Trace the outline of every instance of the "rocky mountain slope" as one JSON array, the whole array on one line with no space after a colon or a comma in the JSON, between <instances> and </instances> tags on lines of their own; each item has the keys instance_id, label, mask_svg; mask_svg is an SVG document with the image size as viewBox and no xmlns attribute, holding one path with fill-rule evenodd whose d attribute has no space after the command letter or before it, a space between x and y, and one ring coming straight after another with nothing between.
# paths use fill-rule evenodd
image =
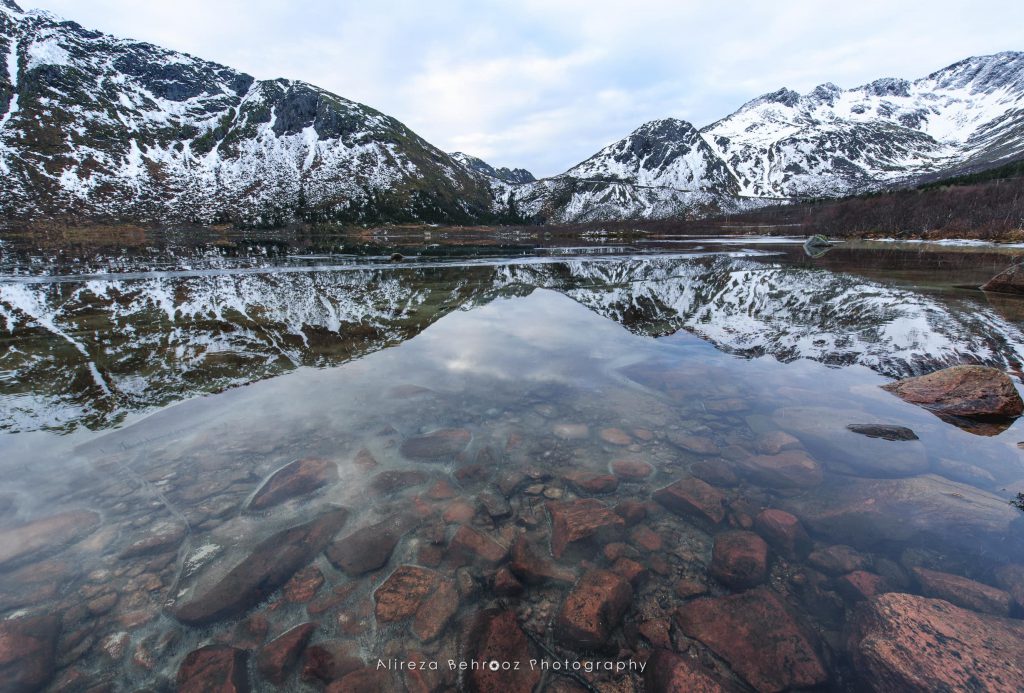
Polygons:
<instances>
[{"instance_id":1,"label":"rocky mountain slope","mask_svg":"<svg viewBox=\"0 0 1024 693\"><path fill-rule=\"evenodd\" d=\"M495 168L481 159L461 152L452 152L451 157L468 168L495 179L512 184L530 183L536 180L532 173L525 169L521 168L510 169L506 167Z\"/></svg>"},{"instance_id":2,"label":"rocky mountain slope","mask_svg":"<svg viewBox=\"0 0 1024 693\"><path fill-rule=\"evenodd\" d=\"M147 44L110 37L41 11L24 12L11 0L0 0L0 50L8 66L0 75L0 219L27 220L45 216L275 225L294 220L484 222L536 220L557 222L704 215L811 197L845 195L987 168L1024 156L1024 52L969 58L918 80L882 79L847 91L827 83L802 96L785 88L749 102L734 113L702 129L673 118L652 121L560 175L537 181L527 170L496 168L468 154L442 152L387 115L300 81L257 79L229 68Z\"/></svg>"},{"instance_id":3,"label":"rocky mountain slope","mask_svg":"<svg viewBox=\"0 0 1024 693\"><path fill-rule=\"evenodd\" d=\"M636 217L653 218L713 211L739 211L771 203L815 197L838 197L989 168L1024 156L1024 53L1009 52L966 59L915 81L886 78L847 91L825 83L804 96L785 88L750 101L732 114L699 130L687 122L672 119L652 121L561 175L516 190L520 208L559 221Z\"/></svg>"},{"instance_id":4,"label":"rocky mountain slope","mask_svg":"<svg viewBox=\"0 0 1024 693\"><path fill-rule=\"evenodd\" d=\"M262 81L229 68L144 43L113 38L43 12L23 12L10 0L0 6L0 49L8 65L0 80L0 172L3 176L0 216L18 219L50 214L206 222L229 220L253 224L276 224L299 216L307 219L452 221L490 219L495 205L489 180L460 164L393 118L303 82L282 79Z\"/></svg>"}]
</instances>

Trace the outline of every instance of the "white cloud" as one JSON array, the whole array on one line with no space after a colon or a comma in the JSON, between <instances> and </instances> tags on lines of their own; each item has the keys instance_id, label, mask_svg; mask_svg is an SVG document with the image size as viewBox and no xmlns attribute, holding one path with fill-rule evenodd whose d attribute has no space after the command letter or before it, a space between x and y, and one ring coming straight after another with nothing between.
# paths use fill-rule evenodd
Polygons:
<instances>
[{"instance_id":1,"label":"white cloud","mask_svg":"<svg viewBox=\"0 0 1024 693\"><path fill-rule=\"evenodd\" d=\"M541 175L561 172L649 119L670 116L686 118L700 127L727 114L747 100L784 86L804 92L825 81L852 87L883 76L918 77L968 56L1024 48L1019 29L1024 23L1024 4L1013 0L968 3L951 0L892 2L824 3L801 0L773 4L748 0L721 3L669 0L494 0L482 3L469 0L380 0L374 3L339 3L326 0L179 0L144 4L122 0L24 0L25 5L49 9L89 27L160 44L227 64L262 78L284 76L308 81L391 114L440 147L468 151L499 165L526 167Z\"/></svg>"}]
</instances>

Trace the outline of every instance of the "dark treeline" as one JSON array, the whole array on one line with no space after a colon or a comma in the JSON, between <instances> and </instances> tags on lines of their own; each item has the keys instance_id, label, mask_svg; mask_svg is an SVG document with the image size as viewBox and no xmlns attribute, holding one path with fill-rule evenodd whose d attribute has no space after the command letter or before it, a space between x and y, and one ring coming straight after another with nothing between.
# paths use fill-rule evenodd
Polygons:
<instances>
[{"instance_id":1,"label":"dark treeline","mask_svg":"<svg viewBox=\"0 0 1024 693\"><path fill-rule=\"evenodd\" d=\"M845 237L873 235L940 238L953 236L995 240L1024 238L1024 179L1021 175L1021 161L997 170L930 183L914 189L906 189L833 200L822 200L798 204L770 207L750 212L719 217L715 221L725 226L780 226L778 233L817 233ZM1018 174L1011 177L999 177L1000 173Z\"/></svg>"}]
</instances>

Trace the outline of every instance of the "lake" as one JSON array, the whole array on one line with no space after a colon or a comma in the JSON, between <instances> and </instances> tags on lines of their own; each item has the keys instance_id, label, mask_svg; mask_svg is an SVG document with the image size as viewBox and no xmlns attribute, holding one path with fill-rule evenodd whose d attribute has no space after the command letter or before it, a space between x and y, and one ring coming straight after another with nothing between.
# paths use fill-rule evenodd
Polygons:
<instances>
[{"instance_id":1,"label":"lake","mask_svg":"<svg viewBox=\"0 0 1024 693\"><path fill-rule=\"evenodd\" d=\"M350 690L652 690L660 685L651 671L694 666L726 687L863 689L857 610L866 597L885 592L979 601L969 612L1018 617L1024 585L1024 514L1010 503L1024 488L1024 424L962 429L879 388L889 381L965 362L1019 374L1024 357L1024 299L984 294L974 288L1011 263L1019 249L851 241L812 258L794 238L657 235L545 237L543 231L474 233L398 229L346 238L203 240L178 237L83 244L65 253L38 245L4 246L0 269L0 619L29 645L12 671L25 690L172 690L181 669L252 682L254 689L314 690L343 679ZM651 658L654 649L687 653L682 664Z\"/></svg>"}]
</instances>

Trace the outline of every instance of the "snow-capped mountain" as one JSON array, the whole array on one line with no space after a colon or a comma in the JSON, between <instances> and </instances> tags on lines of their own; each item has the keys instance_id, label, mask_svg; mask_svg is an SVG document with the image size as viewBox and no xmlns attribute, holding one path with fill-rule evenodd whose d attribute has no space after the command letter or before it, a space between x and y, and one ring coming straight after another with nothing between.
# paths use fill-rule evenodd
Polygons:
<instances>
[{"instance_id":1,"label":"snow-capped mountain","mask_svg":"<svg viewBox=\"0 0 1024 693\"><path fill-rule=\"evenodd\" d=\"M495 168L480 158L460 152L453 152L449 155L457 161L472 170L498 180L511 184L518 184L534 182L535 178L531 172L522 168L511 169L506 167Z\"/></svg>"},{"instance_id":2,"label":"snow-capped mountain","mask_svg":"<svg viewBox=\"0 0 1024 693\"><path fill-rule=\"evenodd\" d=\"M699 213L708 209L732 210L794 198L846 195L988 168L1024 156L1024 53L1009 52L966 59L916 81L886 78L847 91L825 83L804 96L785 88L752 100L732 114L698 131L691 124L673 119L653 121L562 174L516 191L520 208L559 221L605 218L660 217Z\"/></svg>"},{"instance_id":3,"label":"snow-capped mountain","mask_svg":"<svg viewBox=\"0 0 1024 693\"><path fill-rule=\"evenodd\" d=\"M0 5L0 50L7 64L0 79L0 172L3 178L0 217L27 218L49 213L102 217L211 221L225 219L270 225L295 218L370 219L454 221L488 219L495 205L489 180L458 163L393 118L303 82L282 79L261 81L226 67L147 44L114 38L63 20L47 12L23 12L10 0Z\"/></svg>"},{"instance_id":4,"label":"snow-capped mountain","mask_svg":"<svg viewBox=\"0 0 1024 693\"><path fill-rule=\"evenodd\" d=\"M148 44L107 36L41 11L24 12L11 0L0 0L0 50L8 69L0 69L0 219L32 219L44 216L199 222L230 221L270 226L294 220L484 222L507 221L573 221L703 215L812 196L839 196L990 167L1024 155L1024 53L1003 53L964 60L916 81L886 78L847 91L827 83L804 95L784 89L753 100L729 116L702 129L677 119L654 120L560 175L536 181L525 169L495 168L473 156L441 152L392 117L297 80L260 80L217 64Z\"/></svg>"},{"instance_id":5,"label":"snow-capped mountain","mask_svg":"<svg viewBox=\"0 0 1024 693\"><path fill-rule=\"evenodd\" d=\"M731 115L701 130L710 145L731 168L744 195L802 196L840 195L883 187L895 183L986 167L1024 154L1024 53L1002 53L964 60L919 80L883 79L846 91L832 84L821 85L805 96L785 89L753 100Z\"/></svg>"}]
</instances>

